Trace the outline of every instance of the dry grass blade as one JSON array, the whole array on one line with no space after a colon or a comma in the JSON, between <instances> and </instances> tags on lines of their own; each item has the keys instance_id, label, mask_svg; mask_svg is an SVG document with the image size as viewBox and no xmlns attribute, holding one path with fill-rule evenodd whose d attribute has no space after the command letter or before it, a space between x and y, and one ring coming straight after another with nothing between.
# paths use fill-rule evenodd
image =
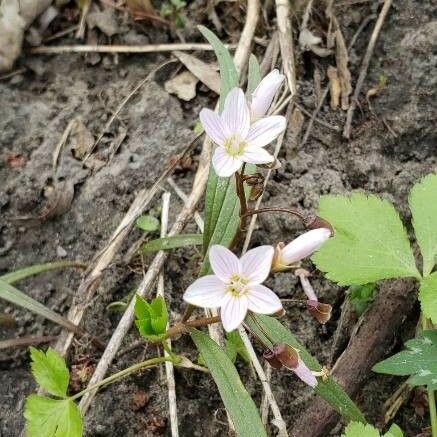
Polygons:
<instances>
[{"instance_id":1,"label":"dry grass blade","mask_svg":"<svg viewBox=\"0 0 437 437\"><path fill-rule=\"evenodd\" d=\"M357 105L362 86L363 86L364 82L376 42L378 38L384 22L392 3L392 0L385 0L369 41L361 67L358 79L355 88L350 106L347 113L345 127L344 125L343 136L348 139L350 138L351 126L355 109Z\"/></svg>"},{"instance_id":2,"label":"dry grass blade","mask_svg":"<svg viewBox=\"0 0 437 437\"><path fill-rule=\"evenodd\" d=\"M27 337L17 338L5 340L0 341L0 349L6 349L16 347L26 347L40 344L45 343L49 343L55 340L58 336L37 336L33 337Z\"/></svg>"}]
</instances>

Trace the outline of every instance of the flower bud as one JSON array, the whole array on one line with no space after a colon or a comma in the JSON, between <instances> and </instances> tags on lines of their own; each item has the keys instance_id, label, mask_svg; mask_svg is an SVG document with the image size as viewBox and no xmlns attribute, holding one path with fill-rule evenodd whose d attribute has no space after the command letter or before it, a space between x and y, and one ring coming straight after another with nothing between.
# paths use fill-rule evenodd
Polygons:
<instances>
[{"instance_id":1,"label":"flower bud","mask_svg":"<svg viewBox=\"0 0 437 437\"><path fill-rule=\"evenodd\" d=\"M282 364L281 363L277 358L274 352L268 349L263 352L263 356L265 360L269 363L271 367L275 369L279 369L282 368Z\"/></svg>"},{"instance_id":2,"label":"flower bud","mask_svg":"<svg viewBox=\"0 0 437 437\"><path fill-rule=\"evenodd\" d=\"M312 300L307 300L307 308L310 313L319 323L324 324L330 320L331 316L332 309L331 305Z\"/></svg>"},{"instance_id":3,"label":"flower bud","mask_svg":"<svg viewBox=\"0 0 437 437\"><path fill-rule=\"evenodd\" d=\"M294 369L298 366L299 356L298 351L292 347L286 344L282 343L278 343L273 347L273 351L278 361L284 366L290 369Z\"/></svg>"},{"instance_id":4,"label":"flower bud","mask_svg":"<svg viewBox=\"0 0 437 437\"><path fill-rule=\"evenodd\" d=\"M331 231L327 228L317 228L309 231L301 235L285 246L280 242L276 247L272 267L272 271L282 271L294 266L300 261L313 253L320 248L325 241L331 236Z\"/></svg>"}]
</instances>

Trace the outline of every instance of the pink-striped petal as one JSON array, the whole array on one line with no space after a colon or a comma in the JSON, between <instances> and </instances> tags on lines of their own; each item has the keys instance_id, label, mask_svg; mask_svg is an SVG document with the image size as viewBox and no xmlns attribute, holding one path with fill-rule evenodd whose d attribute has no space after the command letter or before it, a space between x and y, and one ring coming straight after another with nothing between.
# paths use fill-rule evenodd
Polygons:
<instances>
[{"instance_id":1,"label":"pink-striped petal","mask_svg":"<svg viewBox=\"0 0 437 437\"><path fill-rule=\"evenodd\" d=\"M215 308L220 307L226 295L225 288L225 284L215 275L208 275L200 278L190 285L183 295L183 299L187 302L193 305L206 308Z\"/></svg>"},{"instance_id":2,"label":"pink-striped petal","mask_svg":"<svg viewBox=\"0 0 437 437\"><path fill-rule=\"evenodd\" d=\"M270 272L274 253L274 249L272 246L264 245L250 250L240 258L242 273L243 276L249 279L250 284L260 284L266 280Z\"/></svg>"},{"instance_id":3,"label":"pink-striped petal","mask_svg":"<svg viewBox=\"0 0 437 437\"><path fill-rule=\"evenodd\" d=\"M264 148L260 147L252 146L247 146L244 152L241 156L241 160L248 163L255 164L265 164L273 162L275 158L268 152Z\"/></svg>"},{"instance_id":4,"label":"pink-striped petal","mask_svg":"<svg viewBox=\"0 0 437 437\"><path fill-rule=\"evenodd\" d=\"M321 247L324 242L331 236L331 231L326 228L317 228L304 233L292 241L283 248L280 255L280 263L284 265L289 265L299 261L310 255Z\"/></svg>"},{"instance_id":5,"label":"pink-striped petal","mask_svg":"<svg viewBox=\"0 0 437 437\"><path fill-rule=\"evenodd\" d=\"M276 294L271 290L263 285L259 284L250 286L250 291L247 297L248 301L248 309L256 313L263 314L273 314L279 312L283 308L280 300Z\"/></svg>"},{"instance_id":6,"label":"pink-striped petal","mask_svg":"<svg viewBox=\"0 0 437 437\"><path fill-rule=\"evenodd\" d=\"M211 138L213 142L223 147L226 139L226 134L224 126L222 121L219 115L210 109L205 108L200 111L199 117L203 127L207 135Z\"/></svg>"},{"instance_id":7,"label":"pink-striped petal","mask_svg":"<svg viewBox=\"0 0 437 437\"><path fill-rule=\"evenodd\" d=\"M243 140L248 134L250 126L250 113L244 93L241 88L233 88L228 94L226 98L221 116L223 123L230 133Z\"/></svg>"},{"instance_id":8,"label":"pink-striped petal","mask_svg":"<svg viewBox=\"0 0 437 437\"><path fill-rule=\"evenodd\" d=\"M226 150L222 147L217 147L214 153L212 160L213 165L216 172L218 176L223 177L229 177L233 175L237 171L238 171L242 164L242 160L238 157L234 157L228 154Z\"/></svg>"},{"instance_id":9,"label":"pink-striped petal","mask_svg":"<svg viewBox=\"0 0 437 437\"><path fill-rule=\"evenodd\" d=\"M254 91L252 95L251 108L251 118L252 122L253 122L264 116L267 112L271 104L274 97L281 85L285 77L284 75L280 74L276 68L266 76L262 80Z\"/></svg>"},{"instance_id":10,"label":"pink-striped petal","mask_svg":"<svg viewBox=\"0 0 437 437\"><path fill-rule=\"evenodd\" d=\"M228 332L232 331L236 329L240 326L244 319L247 313L248 305L248 301L245 296L237 297L233 297L228 294L226 302L222 305L221 310L221 319L224 329Z\"/></svg>"},{"instance_id":11,"label":"pink-striped petal","mask_svg":"<svg viewBox=\"0 0 437 437\"><path fill-rule=\"evenodd\" d=\"M291 370L304 382L308 385L314 388L317 384L317 380L315 376L313 375L311 371L299 357L298 363L298 367L289 369Z\"/></svg>"},{"instance_id":12,"label":"pink-striped petal","mask_svg":"<svg viewBox=\"0 0 437 437\"><path fill-rule=\"evenodd\" d=\"M249 146L263 147L270 143L275 139L285 130L286 126L286 121L285 117L281 116L271 116L259 120L252 124L248 134L246 140Z\"/></svg>"},{"instance_id":13,"label":"pink-striped petal","mask_svg":"<svg viewBox=\"0 0 437 437\"><path fill-rule=\"evenodd\" d=\"M209 259L212 269L217 277L225 283L229 283L230 277L234 274L239 274L241 270L241 266L240 261L235 254L225 247L220 245L213 245L209 251Z\"/></svg>"}]
</instances>

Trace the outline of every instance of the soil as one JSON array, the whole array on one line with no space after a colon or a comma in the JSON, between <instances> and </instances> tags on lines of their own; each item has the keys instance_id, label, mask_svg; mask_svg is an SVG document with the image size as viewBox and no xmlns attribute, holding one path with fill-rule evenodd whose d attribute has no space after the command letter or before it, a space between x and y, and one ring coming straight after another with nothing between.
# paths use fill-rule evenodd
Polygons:
<instances>
[{"instance_id":1,"label":"soil","mask_svg":"<svg viewBox=\"0 0 437 437\"><path fill-rule=\"evenodd\" d=\"M0 273L26 266L63 259L89 260L104 245L140 189L150 187L169 161L190 140L200 107L214 105L215 95L199 84L196 99L186 104L164 91L163 82L177 67L167 66L157 79L147 84L127 103L98 146L87 167L74 154L71 147L84 144L91 134L95 140L121 101L150 72L170 55L87 55L69 54L36 57L24 54L19 62L27 71L0 83ZM433 0L399 0L392 6L375 49L363 91L376 86L382 74L386 79L386 88L368 103L363 97L355 114L351 141L342 140L341 134L316 123L305 146L294 148L288 131L280 159L283 166L273 174L264 197L264 206L299 207L316 211L320 194L343 193L358 189L377 193L395 203L408 227L407 195L415 180L437 169L436 101L437 95L437 12ZM167 391L159 367L128 378L99 392L86 419L86 436L151 436L170 435L167 413ZM176 371L180 436L227 436L226 417L222 403L208 376L190 371ZM106 273L96 297L87 311L83 327L107 341L121 316L107 308L109 303L125 298L141 280L142 269L147 267L149 257L126 264L123 255L143 233L135 229ZM26 348L0 350L0 436L19 436L24 423L22 415L25 396L34 390ZM302 309L287 305L286 323L322 364L328 362L345 291L314 273L313 284L322 300L335 306L333 320L321 327ZM67 270L43 274L18 283L18 288L61 314L66 314L81 278L78 272ZM182 309L181 296L200 260L196 249L174 250L165 267L166 293L174 320ZM67 141L59 156L56 177L74 187L74 198L63 214L38 220L22 219L41 215L56 187L52 168L53 154L67 124L79 118L85 126L75 139ZM287 372L275 372L271 382L289 429L311 401L311 392ZM116 42L122 44L172 42L175 34L165 28L127 19L123 14L105 9L117 33ZM371 374L357 401L371 422L382 424L383 403L401 385L401 379ZM10 313L16 320L15 328L0 327L1 339L35 335L56 335L61 329L44 319L0 301L0 313ZM286 215L261 215L252 240L252 246L292 239L303 228ZM298 55L299 103L311 112L314 108L313 65L326 66L327 61L307 53ZM378 9L378 2L344 2L336 10L347 42L363 20ZM420 392L416 389L394 419L410 437L419 434L429 421L418 408ZM99 353L89 344L76 340L68 362L85 373L98 361ZM302 292L292 274L282 274L267 282L282 298L300 297ZM374 21L360 35L350 55L350 66L354 85ZM188 22L183 34L189 41L201 41L192 24L206 22L205 5L194 3L188 7ZM196 165L197 150L191 164L179 168L174 178L183 190L189 193ZM233 17L229 6L221 4L233 40L237 40L244 9L241 4ZM138 348L116 360L110 371L117 371L155 352ZM236 364L256 403L260 401L260 385L241 361ZM334 126L343 127L345 112L332 111L326 102L318 117ZM406 320L394 349L413 333L416 313ZM196 352L187 337L175 342L175 348L196 360ZM107 44L112 29L97 26L89 35ZM69 6L52 26L62 29L73 6ZM173 193L171 213L172 220L182 204ZM157 199L148 213L159 217L160 203ZM139 339L133 328L123 346ZM65 37L56 44L75 44L73 37ZM204 60L213 61L212 54L201 54ZM330 435L341 435L339 426ZM76 391L82 386L76 377Z\"/></svg>"}]
</instances>

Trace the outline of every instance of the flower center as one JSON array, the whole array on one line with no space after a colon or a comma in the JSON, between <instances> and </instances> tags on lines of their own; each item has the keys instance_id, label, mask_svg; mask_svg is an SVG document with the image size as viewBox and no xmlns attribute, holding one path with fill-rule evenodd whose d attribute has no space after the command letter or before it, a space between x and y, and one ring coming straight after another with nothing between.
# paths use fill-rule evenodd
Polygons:
<instances>
[{"instance_id":1,"label":"flower center","mask_svg":"<svg viewBox=\"0 0 437 437\"><path fill-rule=\"evenodd\" d=\"M224 146L225 149L229 155L235 157L243 154L247 146L247 142L241 141L235 136L231 136L225 141Z\"/></svg>"},{"instance_id":2,"label":"flower center","mask_svg":"<svg viewBox=\"0 0 437 437\"><path fill-rule=\"evenodd\" d=\"M234 274L232 275L231 275L229 284L227 284L226 289L225 289L227 293L229 293L234 297L240 297L248 293L249 290L247 286L249 280L241 276L238 274Z\"/></svg>"}]
</instances>

